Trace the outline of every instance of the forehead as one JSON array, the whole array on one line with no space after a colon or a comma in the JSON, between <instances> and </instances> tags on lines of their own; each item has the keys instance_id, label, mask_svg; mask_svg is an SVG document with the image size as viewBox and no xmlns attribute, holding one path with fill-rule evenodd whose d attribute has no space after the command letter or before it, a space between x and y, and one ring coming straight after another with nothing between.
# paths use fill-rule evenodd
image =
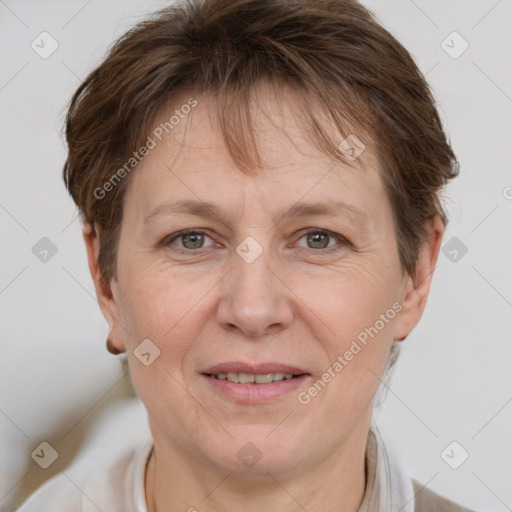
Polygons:
<instances>
[{"instance_id":1,"label":"forehead","mask_svg":"<svg viewBox=\"0 0 512 512\"><path fill-rule=\"evenodd\" d=\"M361 211L369 208L383 196L379 167L371 143L362 148L356 141L355 150L362 153L348 165L328 155L315 144L304 121L302 98L291 89L278 98L271 89L260 87L251 108L252 128L256 144L262 158L262 166L244 174L236 165L217 122L216 110L219 106L212 94L195 97L185 93L161 110L155 120L152 135L155 145L137 166L126 196L136 195L139 212L145 216L159 205L174 200L204 202L216 201L227 204L234 202L234 194L241 195L246 202L251 194L259 199L261 208L270 207L271 203L301 203L302 208L310 201L318 204L329 199L350 205L349 199L359 204L357 209ZM344 139L326 120L325 125L335 141ZM251 134L243 132L243 122L238 137L250 138ZM362 144L356 133L352 135L358 142Z\"/></svg>"},{"instance_id":2,"label":"forehead","mask_svg":"<svg viewBox=\"0 0 512 512\"><path fill-rule=\"evenodd\" d=\"M361 126L354 126L344 114L337 122L343 125L344 136L336 128L336 123L317 98L310 93L302 91L286 84L273 85L268 82L263 81L252 87L246 94L237 94L232 99L228 91L219 96L209 93L193 96L192 93L183 92L164 105L158 113L154 122L155 129L160 132L157 142L161 142L162 137L176 146L179 142L190 142L199 147L201 142L212 141L219 132L229 132L228 149L244 149L246 154L252 149L253 144L264 151L258 153L263 157L262 168L271 168L279 163L279 157L284 155L284 163L288 163L290 159L288 146L293 145L303 157L322 158L331 158L333 162L340 163L339 159L329 154L314 136L319 133L318 127L342 153L349 157L357 157L357 164L374 166L373 157L373 135ZM351 145L356 153L350 152Z\"/></svg>"}]
</instances>

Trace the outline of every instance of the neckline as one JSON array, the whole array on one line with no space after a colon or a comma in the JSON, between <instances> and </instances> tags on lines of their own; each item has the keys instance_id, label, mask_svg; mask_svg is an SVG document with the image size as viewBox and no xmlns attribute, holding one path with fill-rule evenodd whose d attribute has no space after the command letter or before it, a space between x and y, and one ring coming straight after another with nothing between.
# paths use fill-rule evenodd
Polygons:
<instances>
[{"instance_id":1,"label":"neckline","mask_svg":"<svg viewBox=\"0 0 512 512\"><path fill-rule=\"evenodd\" d=\"M380 433L376 425L371 425L368 434L365 455L365 474L366 478L365 489L362 502L357 512L376 512L387 507L394 507L410 494L412 498L403 506L402 512L409 512L414 510L414 493L411 493L412 484L400 468L400 464L396 464L383 443ZM134 512L147 512L145 485L147 467L154 448L154 442L152 437L142 445L137 454L134 463L131 484L134 508Z\"/></svg>"}]
</instances>

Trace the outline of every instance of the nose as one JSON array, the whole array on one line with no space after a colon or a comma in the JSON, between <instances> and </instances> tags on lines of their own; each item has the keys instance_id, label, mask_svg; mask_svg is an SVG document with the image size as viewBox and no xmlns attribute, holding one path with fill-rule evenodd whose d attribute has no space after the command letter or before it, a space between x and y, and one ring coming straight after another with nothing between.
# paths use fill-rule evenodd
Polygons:
<instances>
[{"instance_id":1,"label":"nose","mask_svg":"<svg viewBox=\"0 0 512 512\"><path fill-rule=\"evenodd\" d=\"M232 269L223 280L222 293L217 312L217 318L220 325L230 332L239 331L248 337L262 337L270 334L274 334L290 326L294 316L294 309L292 303L293 294L283 281L277 270L272 268L272 262L267 256L268 252L264 251L255 261L249 263L237 254L233 254L233 265Z\"/></svg>"}]
</instances>

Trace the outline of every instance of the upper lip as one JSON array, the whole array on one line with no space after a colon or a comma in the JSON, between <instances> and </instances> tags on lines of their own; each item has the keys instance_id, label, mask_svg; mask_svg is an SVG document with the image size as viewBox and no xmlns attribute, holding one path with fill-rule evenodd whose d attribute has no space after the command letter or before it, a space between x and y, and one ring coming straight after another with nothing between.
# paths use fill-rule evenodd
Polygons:
<instances>
[{"instance_id":1,"label":"upper lip","mask_svg":"<svg viewBox=\"0 0 512 512\"><path fill-rule=\"evenodd\" d=\"M269 362L254 364L249 364L241 362L224 362L211 366L202 372L209 375L215 375L221 373L243 373L259 375L274 373L281 373L299 375L307 373L305 370L297 367L275 362Z\"/></svg>"}]
</instances>

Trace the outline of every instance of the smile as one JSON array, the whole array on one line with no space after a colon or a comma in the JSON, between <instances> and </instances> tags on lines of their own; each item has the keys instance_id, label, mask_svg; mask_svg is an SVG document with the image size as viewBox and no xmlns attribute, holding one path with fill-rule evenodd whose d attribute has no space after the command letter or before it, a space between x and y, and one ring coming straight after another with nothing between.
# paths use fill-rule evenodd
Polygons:
<instances>
[{"instance_id":1,"label":"smile","mask_svg":"<svg viewBox=\"0 0 512 512\"><path fill-rule=\"evenodd\" d=\"M221 380L226 380L241 384L266 384L285 380L289 380L298 376L291 373L271 373L261 374L239 373L228 372L230 373L220 373L208 376Z\"/></svg>"}]
</instances>

